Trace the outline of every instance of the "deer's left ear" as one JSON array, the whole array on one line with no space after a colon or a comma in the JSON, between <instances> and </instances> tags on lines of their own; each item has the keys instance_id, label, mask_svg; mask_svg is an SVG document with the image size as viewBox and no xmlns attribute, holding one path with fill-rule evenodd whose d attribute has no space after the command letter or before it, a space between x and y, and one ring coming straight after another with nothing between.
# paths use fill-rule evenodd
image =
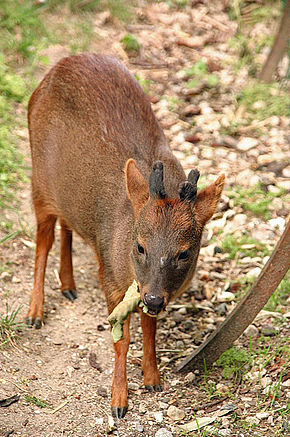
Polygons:
<instances>
[{"instance_id":1,"label":"deer's left ear","mask_svg":"<svg viewBox=\"0 0 290 437\"><path fill-rule=\"evenodd\" d=\"M208 222L214 213L221 196L222 191L224 186L225 179L225 175L223 173L214 183L203 189L197 194L194 204L195 217L198 224L202 227Z\"/></svg>"}]
</instances>

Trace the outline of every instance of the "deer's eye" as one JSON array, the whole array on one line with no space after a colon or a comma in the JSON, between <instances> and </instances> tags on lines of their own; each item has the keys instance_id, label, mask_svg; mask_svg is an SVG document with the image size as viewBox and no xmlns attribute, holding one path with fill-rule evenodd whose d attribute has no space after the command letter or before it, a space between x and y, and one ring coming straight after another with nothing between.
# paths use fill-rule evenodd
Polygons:
<instances>
[{"instance_id":1,"label":"deer's eye","mask_svg":"<svg viewBox=\"0 0 290 437\"><path fill-rule=\"evenodd\" d=\"M179 260L187 260L189 257L190 253L190 249L188 249L184 251L179 254L178 259Z\"/></svg>"},{"instance_id":2,"label":"deer's eye","mask_svg":"<svg viewBox=\"0 0 290 437\"><path fill-rule=\"evenodd\" d=\"M144 248L143 247L143 246L138 243L137 244L137 249L139 254L144 254L145 252Z\"/></svg>"}]
</instances>

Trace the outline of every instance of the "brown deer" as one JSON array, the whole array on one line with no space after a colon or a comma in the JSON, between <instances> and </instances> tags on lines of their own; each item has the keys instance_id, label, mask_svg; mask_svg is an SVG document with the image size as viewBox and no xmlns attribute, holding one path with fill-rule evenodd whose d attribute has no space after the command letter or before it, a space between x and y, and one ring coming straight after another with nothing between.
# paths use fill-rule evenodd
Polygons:
<instances>
[{"instance_id":1,"label":"brown deer","mask_svg":"<svg viewBox=\"0 0 290 437\"><path fill-rule=\"evenodd\" d=\"M128 287L136 279L142 300L149 307L149 315L141 313L141 324L143 332L143 356L142 365L145 387L151 391L162 391L155 350L156 317L152 317L165 308L169 301L187 288L193 276L199 251L203 227L213 214L220 197L224 183L224 175L197 194L198 170L192 170L187 179L180 164L172 153L144 92L136 80L122 64L112 57L92 54L84 54L65 58L50 70L33 94L29 103L29 129L33 167L32 176L32 192L37 224L37 235L34 284L27 319L28 325L40 328L43 320L44 278L48 253L53 243L55 222L59 219L61 227L60 277L62 294L72 302L77 296L72 264L72 230L76 231L94 249L99 265L99 280L106 297L108 313L121 301ZM120 419L127 411L127 392L126 359L129 343L129 316L124 325L123 338L115 344L115 363L112 390L112 414Z\"/></svg>"}]
</instances>

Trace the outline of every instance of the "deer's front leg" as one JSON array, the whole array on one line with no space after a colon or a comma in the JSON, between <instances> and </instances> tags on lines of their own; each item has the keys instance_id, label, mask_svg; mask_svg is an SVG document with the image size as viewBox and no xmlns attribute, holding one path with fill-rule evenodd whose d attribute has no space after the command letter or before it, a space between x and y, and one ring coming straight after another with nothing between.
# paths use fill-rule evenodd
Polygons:
<instances>
[{"instance_id":1,"label":"deer's front leg","mask_svg":"<svg viewBox=\"0 0 290 437\"><path fill-rule=\"evenodd\" d=\"M144 383L146 388L150 391L162 391L162 387L160 383L160 376L157 365L156 353L155 342L157 320L156 317L151 317L142 312L141 313L141 325L143 333L143 351L142 368L144 376Z\"/></svg>"},{"instance_id":2,"label":"deer's front leg","mask_svg":"<svg viewBox=\"0 0 290 437\"><path fill-rule=\"evenodd\" d=\"M126 320L123 326L123 338L116 343L114 343L115 355L115 361L113 381L112 388L112 393L111 408L113 417L118 418L123 418L125 415L128 409L127 391L128 391L127 385L126 362L127 355L130 339L129 329L130 319L130 315Z\"/></svg>"}]
</instances>

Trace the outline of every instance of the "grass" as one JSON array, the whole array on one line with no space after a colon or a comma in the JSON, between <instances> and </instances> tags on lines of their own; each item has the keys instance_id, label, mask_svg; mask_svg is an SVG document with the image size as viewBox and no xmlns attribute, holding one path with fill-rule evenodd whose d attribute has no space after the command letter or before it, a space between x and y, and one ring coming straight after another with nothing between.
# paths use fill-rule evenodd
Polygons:
<instances>
[{"instance_id":1,"label":"grass","mask_svg":"<svg viewBox=\"0 0 290 437\"><path fill-rule=\"evenodd\" d=\"M217 366L222 367L224 371L224 377L227 379L234 375L236 379L239 373L243 368L247 366L248 368L252 365L252 361L251 354L243 349L239 349L235 347L231 347L231 348L225 351L219 358L216 362Z\"/></svg>"},{"instance_id":2,"label":"grass","mask_svg":"<svg viewBox=\"0 0 290 437\"><path fill-rule=\"evenodd\" d=\"M288 270L288 272L281 282L277 289L276 290L272 295L268 301L264 309L270 311L278 311L282 312L283 309L287 308L287 298L289 297L290 283L290 273Z\"/></svg>"},{"instance_id":3,"label":"grass","mask_svg":"<svg viewBox=\"0 0 290 437\"><path fill-rule=\"evenodd\" d=\"M26 403L31 404L33 404L41 408L45 408L50 406L48 404L47 402L40 399L35 396L31 395L25 395L24 399Z\"/></svg>"},{"instance_id":4,"label":"grass","mask_svg":"<svg viewBox=\"0 0 290 437\"><path fill-rule=\"evenodd\" d=\"M249 211L255 215L263 218L268 220L273 216L269 208L270 205L274 198L280 197L285 194L285 190L283 189L276 193L273 193L269 191L265 191L259 183L257 185L247 189L239 186L235 186L235 190L227 191L227 195L234 201L234 206L241 206L245 211Z\"/></svg>"},{"instance_id":5,"label":"grass","mask_svg":"<svg viewBox=\"0 0 290 437\"><path fill-rule=\"evenodd\" d=\"M129 33L127 33L121 40L121 42L123 45L125 51L129 53L133 53L138 54L140 50L141 46L136 37L133 35Z\"/></svg>"},{"instance_id":6,"label":"grass","mask_svg":"<svg viewBox=\"0 0 290 437\"><path fill-rule=\"evenodd\" d=\"M247 233L240 238L234 236L230 234L226 234L222 242L222 247L223 251L229 253L229 258L232 259L242 255L244 256L248 256L252 258L256 256L265 256L269 254L269 251L265 245L259 241L251 237Z\"/></svg>"},{"instance_id":7,"label":"grass","mask_svg":"<svg viewBox=\"0 0 290 437\"><path fill-rule=\"evenodd\" d=\"M215 75L208 72L207 66L205 62L201 59L199 59L193 66L185 70L186 75L189 80L188 80L187 84L187 88L194 88L200 84L202 82L206 83L206 85L210 88L215 87L219 82L219 78Z\"/></svg>"},{"instance_id":8,"label":"grass","mask_svg":"<svg viewBox=\"0 0 290 437\"><path fill-rule=\"evenodd\" d=\"M290 115L289 94L287 90L280 87L276 84L267 84L258 82L253 80L250 84L246 86L236 98L239 105L243 105L252 118L260 120L273 116L280 116L289 117ZM256 102L264 102L264 104L257 108L255 105Z\"/></svg>"},{"instance_id":9,"label":"grass","mask_svg":"<svg viewBox=\"0 0 290 437\"><path fill-rule=\"evenodd\" d=\"M7 303L6 305L6 312L4 315L0 315L0 349L1 349L10 344L15 346L17 342L19 335L19 331L23 328L23 324L17 321L16 319L21 307L19 307L15 310L10 311Z\"/></svg>"}]
</instances>

